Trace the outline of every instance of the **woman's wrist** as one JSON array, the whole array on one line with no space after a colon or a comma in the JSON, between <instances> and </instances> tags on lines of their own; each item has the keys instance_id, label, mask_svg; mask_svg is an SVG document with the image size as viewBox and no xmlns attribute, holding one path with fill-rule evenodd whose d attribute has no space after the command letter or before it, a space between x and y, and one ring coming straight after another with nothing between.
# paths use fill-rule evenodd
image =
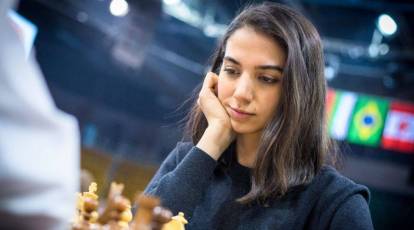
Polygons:
<instances>
[{"instance_id":1,"label":"woman's wrist","mask_svg":"<svg viewBox=\"0 0 414 230\"><path fill-rule=\"evenodd\" d=\"M208 126L200 140L197 144L196 147L204 151L205 152L214 159L217 160L227 148L230 144L232 140L232 133L231 129L228 129L221 127Z\"/></svg>"}]
</instances>

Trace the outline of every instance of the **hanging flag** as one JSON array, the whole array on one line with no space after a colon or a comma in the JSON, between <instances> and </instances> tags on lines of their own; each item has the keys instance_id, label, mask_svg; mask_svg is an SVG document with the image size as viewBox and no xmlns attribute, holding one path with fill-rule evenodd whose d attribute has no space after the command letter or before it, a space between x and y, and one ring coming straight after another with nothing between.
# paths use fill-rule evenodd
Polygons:
<instances>
[{"instance_id":1,"label":"hanging flag","mask_svg":"<svg viewBox=\"0 0 414 230\"><path fill-rule=\"evenodd\" d=\"M329 133L332 138L339 140L344 140L348 134L348 130L351 116L357 99L357 95L355 93L347 92L336 91L333 96L331 94L331 99L333 102L331 108L332 113L328 114L329 120L328 119L329 129Z\"/></svg>"},{"instance_id":2,"label":"hanging flag","mask_svg":"<svg viewBox=\"0 0 414 230\"><path fill-rule=\"evenodd\" d=\"M408 153L414 154L414 105L406 103L396 102L391 104L391 107L387 117L383 134L382 143L383 148Z\"/></svg>"},{"instance_id":3,"label":"hanging flag","mask_svg":"<svg viewBox=\"0 0 414 230\"><path fill-rule=\"evenodd\" d=\"M352 143L361 144L375 147L379 145L380 140L382 132L384 125L386 115L388 108L388 101L381 99L365 96L360 96L355 106L352 118L352 122L350 128L347 140Z\"/></svg>"},{"instance_id":4,"label":"hanging flag","mask_svg":"<svg viewBox=\"0 0 414 230\"><path fill-rule=\"evenodd\" d=\"M329 125L333 111L334 104L335 100L335 94L336 94L334 90L329 88L328 87L326 98L326 114L327 122Z\"/></svg>"}]
</instances>

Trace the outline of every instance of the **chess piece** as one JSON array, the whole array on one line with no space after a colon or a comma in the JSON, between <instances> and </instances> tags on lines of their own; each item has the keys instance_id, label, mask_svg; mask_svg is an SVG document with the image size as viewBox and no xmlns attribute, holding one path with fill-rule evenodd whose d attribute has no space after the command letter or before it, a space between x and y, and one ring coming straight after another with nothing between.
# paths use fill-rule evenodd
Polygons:
<instances>
[{"instance_id":1,"label":"chess piece","mask_svg":"<svg viewBox=\"0 0 414 230\"><path fill-rule=\"evenodd\" d=\"M84 230L97 229L98 227L96 222L98 218L98 214L97 209L99 204L98 201L98 197L96 193L97 189L97 184L92 182L89 188L89 192L83 192L82 194L78 193L77 204L77 217L74 224L72 226L72 230Z\"/></svg>"},{"instance_id":2,"label":"chess piece","mask_svg":"<svg viewBox=\"0 0 414 230\"><path fill-rule=\"evenodd\" d=\"M128 199L128 204L127 208L122 211L120 215L120 220L118 222L119 225L124 228L127 228L133 217L132 214L131 210L131 206L129 201Z\"/></svg>"},{"instance_id":3,"label":"chess piece","mask_svg":"<svg viewBox=\"0 0 414 230\"><path fill-rule=\"evenodd\" d=\"M132 220L131 205L129 200L122 196L122 192L124 187L123 184L119 184L112 182L109 193L106 207L103 212L99 217L98 222L103 225L106 225L107 228L113 230L129 229L128 224Z\"/></svg>"},{"instance_id":4,"label":"chess piece","mask_svg":"<svg viewBox=\"0 0 414 230\"><path fill-rule=\"evenodd\" d=\"M151 196L147 196L142 194L137 197L136 201L138 208L134 221L129 225L132 219L131 204L129 200L121 195L125 185L112 182L111 184L106 206L102 213L99 216L97 211L99 203L98 202L97 187L97 183L91 183L88 192L78 193L77 210L77 215L74 223L72 226L72 230L169 230L184 229L184 223L187 223L182 213L175 217L176 221L172 223L172 213L168 209L158 206L160 202L159 198ZM174 227L168 229L164 228L165 223L169 223Z\"/></svg>"},{"instance_id":5,"label":"chess piece","mask_svg":"<svg viewBox=\"0 0 414 230\"><path fill-rule=\"evenodd\" d=\"M133 222L130 229L133 230L151 230L151 225L153 217L153 209L160 204L160 202L159 198L154 197L141 194L137 197L136 201L138 208L138 209Z\"/></svg>"},{"instance_id":6,"label":"chess piece","mask_svg":"<svg viewBox=\"0 0 414 230\"><path fill-rule=\"evenodd\" d=\"M176 216L172 217L170 222L169 222L163 226L162 230L185 230L185 227L184 227L188 222L184 217L184 213L182 212L178 212L180 213Z\"/></svg>"},{"instance_id":7,"label":"chess piece","mask_svg":"<svg viewBox=\"0 0 414 230\"><path fill-rule=\"evenodd\" d=\"M98 200L99 197L98 196L96 193L97 191L97 184L96 182L92 182L89 187L88 190L88 192L83 192L83 197L87 197L91 198L95 200Z\"/></svg>"},{"instance_id":8,"label":"chess piece","mask_svg":"<svg viewBox=\"0 0 414 230\"><path fill-rule=\"evenodd\" d=\"M163 226L170 221L171 221L172 214L171 211L165 208L158 206L153 209L152 221L151 224L151 229L154 230L162 230Z\"/></svg>"}]
</instances>

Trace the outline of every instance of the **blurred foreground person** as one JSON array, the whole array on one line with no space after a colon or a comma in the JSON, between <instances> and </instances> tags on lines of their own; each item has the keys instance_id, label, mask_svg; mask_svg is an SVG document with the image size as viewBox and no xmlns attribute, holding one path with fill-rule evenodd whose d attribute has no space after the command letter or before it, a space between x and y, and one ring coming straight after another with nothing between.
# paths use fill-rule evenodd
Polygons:
<instances>
[{"instance_id":1,"label":"blurred foreground person","mask_svg":"<svg viewBox=\"0 0 414 230\"><path fill-rule=\"evenodd\" d=\"M0 5L0 187L0 229L67 229L75 208L75 198L79 183L79 137L76 119L71 116L57 109L50 95L39 68L32 55L27 61L21 39L16 31L16 26L8 16L8 12L17 3L12 0L1 0Z\"/></svg>"}]
</instances>

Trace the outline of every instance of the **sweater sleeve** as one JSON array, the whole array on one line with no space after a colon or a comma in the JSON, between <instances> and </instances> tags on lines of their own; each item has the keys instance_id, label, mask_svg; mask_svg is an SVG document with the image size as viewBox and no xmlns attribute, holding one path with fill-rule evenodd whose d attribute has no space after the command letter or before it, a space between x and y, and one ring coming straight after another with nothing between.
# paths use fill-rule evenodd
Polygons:
<instances>
[{"instance_id":1,"label":"sweater sleeve","mask_svg":"<svg viewBox=\"0 0 414 230\"><path fill-rule=\"evenodd\" d=\"M196 147L192 147L188 150L184 148L179 143L176 148L172 151L161 165L159 169L145 190L145 194L154 195L160 197L163 206L168 207L175 215L179 212L184 212L188 220L190 220L193 212L198 203L201 201L203 194L207 187L211 177L217 164L217 162L207 154ZM180 160L182 154L186 155ZM182 153L182 151L187 151L187 153Z\"/></svg>"},{"instance_id":2,"label":"sweater sleeve","mask_svg":"<svg viewBox=\"0 0 414 230\"><path fill-rule=\"evenodd\" d=\"M356 195L351 196L340 205L334 215L331 222L329 229L341 230L354 229L369 230L374 229L373 226L369 209L367 202L362 195L358 194L354 194Z\"/></svg>"}]
</instances>

